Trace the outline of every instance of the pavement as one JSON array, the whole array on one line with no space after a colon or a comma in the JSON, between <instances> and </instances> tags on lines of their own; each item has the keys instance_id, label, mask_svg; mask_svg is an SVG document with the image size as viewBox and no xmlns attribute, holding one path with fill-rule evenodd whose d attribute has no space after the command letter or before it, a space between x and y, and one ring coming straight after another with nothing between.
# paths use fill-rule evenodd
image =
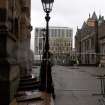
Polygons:
<instances>
[{"instance_id":1,"label":"pavement","mask_svg":"<svg viewBox=\"0 0 105 105\"><path fill-rule=\"evenodd\" d=\"M101 76L104 77L105 73L105 68L101 67L95 67L77 66L66 66L68 67L62 66L54 66L52 69L53 80L55 88L56 99L54 101L51 95L45 92L37 91L24 91L21 93L26 95L17 98L18 102L17 104L12 104L15 105L105 105L105 98L101 95L100 84L100 79L97 78ZM39 67L34 67L32 73L37 76L38 79L39 77Z\"/></svg>"},{"instance_id":2,"label":"pavement","mask_svg":"<svg viewBox=\"0 0 105 105\"><path fill-rule=\"evenodd\" d=\"M16 102L16 98L14 98L10 104L11 105L18 105L17 100Z\"/></svg>"},{"instance_id":3,"label":"pavement","mask_svg":"<svg viewBox=\"0 0 105 105\"><path fill-rule=\"evenodd\" d=\"M92 75L97 77L98 76L104 76L105 74L105 67L98 67L92 66L94 67L84 66L78 66L76 67L80 68L81 72L83 70L84 71L91 74ZM74 68L75 68L75 67L74 66ZM87 68L89 69L86 69Z\"/></svg>"},{"instance_id":4,"label":"pavement","mask_svg":"<svg viewBox=\"0 0 105 105\"><path fill-rule=\"evenodd\" d=\"M29 101L29 100L21 102L17 102L19 103L16 105L54 105L54 101L50 95L45 92L38 92L36 93L38 94L34 95L34 99ZM40 98L36 100L35 98ZM30 97L29 95L28 98ZM32 96L31 97L32 99Z\"/></svg>"},{"instance_id":5,"label":"pavement","mask_svg":"<svg viewBox=\"0 0 105 105\"><path fill-rule=\"evenodd\" d=\"M101 95L101 90L100 79L99 79L96 77L104 76L105 72L105 68L84 66L60 66L56 65L53 69L52 71L54 83L55 89L56 98L55 101L55 105L105 105L105 100L102 94Z\"/></svg>"}]
</instances>

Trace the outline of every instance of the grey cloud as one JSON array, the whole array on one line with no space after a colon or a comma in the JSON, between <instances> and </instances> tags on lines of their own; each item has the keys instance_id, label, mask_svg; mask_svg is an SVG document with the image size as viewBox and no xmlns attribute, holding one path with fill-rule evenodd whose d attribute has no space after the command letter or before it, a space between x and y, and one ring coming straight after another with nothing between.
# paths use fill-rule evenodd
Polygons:
<instances>
[{"instance_id":1,"label":"grey cloud","mask_svg":"<svg viewBox=\"0 0 105 105\"><path fill-rule=\"evenodd\" d=\"M101 14L105 16L105 0L54 0L54 3L52 12L50 14L51 18L50 23L50 25L59 26L66 26L73 27L74 31L74 35L75 34L76 28L77 26L81 27L84 20L85 21L88 17L89 12L91 14L92 14L94 10L95 10L98 15L101 13ZM32 0L32 24L34 27L37 26L45 26L45 22L44 18L45 14L43 11L42 4L41 5L41 0Z\"/></svg>"}]
</instances>

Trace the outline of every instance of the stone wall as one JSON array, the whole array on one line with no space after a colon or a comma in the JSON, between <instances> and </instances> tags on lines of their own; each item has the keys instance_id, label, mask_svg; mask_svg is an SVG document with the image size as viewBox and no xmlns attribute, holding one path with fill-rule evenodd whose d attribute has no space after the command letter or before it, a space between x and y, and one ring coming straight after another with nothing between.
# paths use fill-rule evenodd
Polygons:
<instances>
[{"instance_id":1,"label":"stone wall","mask_svg":"<svg viewBox=\"0 0 105 105\"><path fill-rule=\"evenodd\" d=\"M0 105L9 105L14 98L14 96L16 93L18 86L20 78L21 72L22 71L27 71L30 69L25 69L28 64L28 53L30 49L30 33L31 29L30 20L30 14L25 24L25 29L24 34L22 33L24 29L24 26L22 29L21 24L21 17L24 13L25 15L25 10L24 12L22 8L21 0L0 0ZM27 65L22 62L22 57L24 56L24 52L26 51L25 62L27 62ZM22 64L24 64L24 68L22 69L20 69ZM21 46L23 46L22 48L21 50ZM23 55L20 57L18 56ZM30 1L32 0L28 0ZM25 49L27 50L24 50ZM20 52L22 53L19 53Z\"/></svg>"}]
</instances>

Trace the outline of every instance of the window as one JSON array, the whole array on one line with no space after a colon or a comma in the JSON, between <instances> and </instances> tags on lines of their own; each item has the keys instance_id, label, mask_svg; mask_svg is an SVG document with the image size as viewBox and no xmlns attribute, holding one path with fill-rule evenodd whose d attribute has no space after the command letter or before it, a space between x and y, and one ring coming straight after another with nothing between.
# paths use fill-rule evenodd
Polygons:
<instances>
[{"instance_id":1,"label":"window","mask_svg":"<svg viewBox=\"0 0 105 105\"><path fill-rule=\"evenodd\" d=\"M91 48L94 48L94 38L91 38Z\"/></svg>"}]
</instances>

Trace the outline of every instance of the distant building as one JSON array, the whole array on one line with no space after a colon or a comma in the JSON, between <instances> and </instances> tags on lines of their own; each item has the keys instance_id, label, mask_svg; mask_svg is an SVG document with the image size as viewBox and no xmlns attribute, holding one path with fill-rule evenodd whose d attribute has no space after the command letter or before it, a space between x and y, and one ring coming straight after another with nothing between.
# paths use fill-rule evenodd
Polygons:
<instances>
[{"instance_id":1,"label":"distant building","mask_svg":"<svg viewBox=\"0 0 105 105\"><path fill-rule=\"evenodd\" d=\"M75 38L75 44L76 54L78 57L78 58L81 62L81 64L94 65L100 63L101 58L102 58L101 56L105 54L105 52L102 50L105 50L105 46L104 42L105 38L105 21L103 17L103 16L100 15L98 19L97 16L95 12L94 12L91 18L89 14L89 17L86 22L84 22L82 27L81 29L77 28L77 30Z\"/></svg>"},{"instance_id":2,"label":"distant building","mask_svg":"<svg viewBox=\"0 0 105 105\"><path fill-rule=\"evenodd\" d=\"M67 63L67 59L69 55L70 58L72 49L72 44L73 30L71 28L65 27L50 27L49 30L49 37L50 51L53 55L54 57L54 61L57 63ZM35 31L35 55L39 55L39 59L40 58L42 57L44 45L45 43L43 35L45 36L45 31L43 31L43 28L36 28Z\"/></svg>"}]
</instances>

